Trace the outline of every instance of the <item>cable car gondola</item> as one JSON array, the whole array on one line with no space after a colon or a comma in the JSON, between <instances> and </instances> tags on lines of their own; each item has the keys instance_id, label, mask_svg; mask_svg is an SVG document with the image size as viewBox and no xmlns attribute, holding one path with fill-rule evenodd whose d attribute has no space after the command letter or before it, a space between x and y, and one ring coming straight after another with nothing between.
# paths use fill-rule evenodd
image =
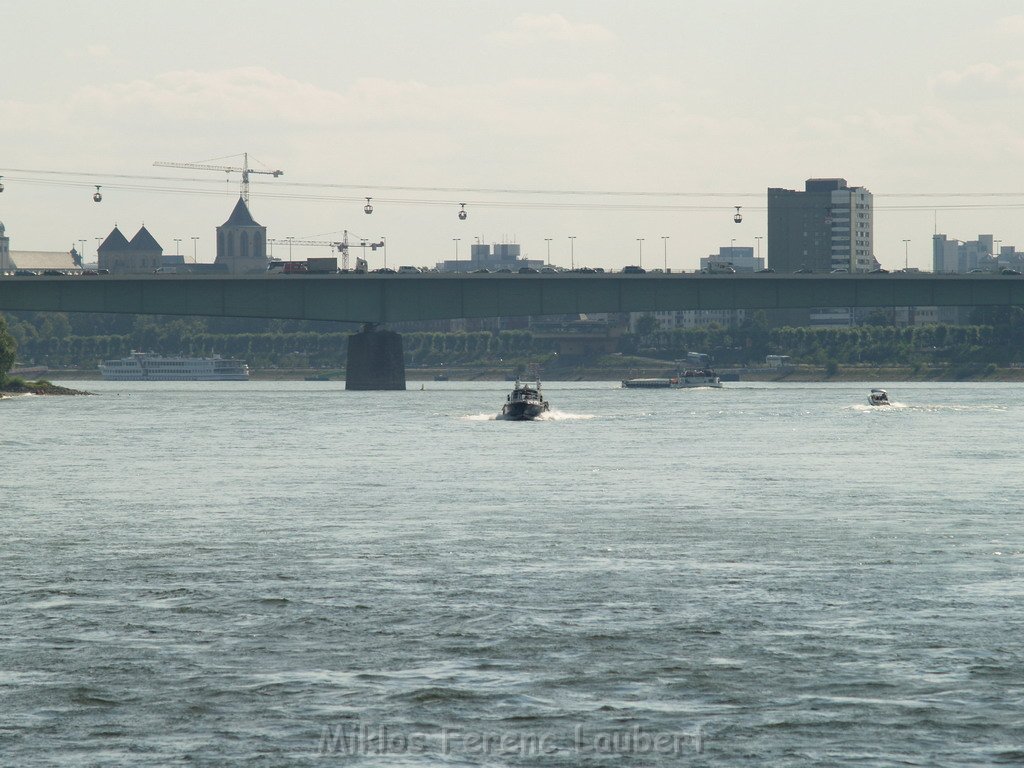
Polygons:
<instances>
[{"instance_id":1,"label":"cable car gondola","mask_svg":"<svg viewBox=\"0 0 1024 768\"><path fill-rule=\"evenodd\" d=\"M733 217L733 221L738 224L742 222L742 215L740 211L741 206L735 206L736 212Z\"/></svg>"},{"instance_id":2,"label":"cable car gondola","mask_svg":"<svg viewBox=\"0 0 1024 768\"><path fill-rule=\"evenodd\" d=\"M462 209L458 213L459 220L466 220L468 216L467 212L465 210L465 203L460 203Z\"/></svg>"},{"instance_id":3,"label":"cable car gondola","mask_svg":"<svg viewBox=\"0 0 1024 768\"><path fill-rule=\"evenodd\" d=\"M373 207L371 203L371 197L366 197L367 204L363 206L364 213L368 215L373 213Z\"/></svg>"},{"instance_id":4,"label":"cable car gondola","mask_svg":"<svg viewBox=\"0 0 1024 768\"><path fill-rule=\"evenodd\" d=\"M96 191L93 195L92 198L94 202L98 203L102 201L102 195L100 191L101 188L100 185L95 185Z\"/></svg>"}]
</instances>

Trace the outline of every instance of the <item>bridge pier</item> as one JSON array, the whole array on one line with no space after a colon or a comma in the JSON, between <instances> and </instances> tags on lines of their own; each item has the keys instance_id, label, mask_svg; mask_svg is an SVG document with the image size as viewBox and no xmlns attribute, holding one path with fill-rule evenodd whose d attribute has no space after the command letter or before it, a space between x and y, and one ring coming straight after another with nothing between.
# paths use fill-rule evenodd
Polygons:
<instances>
[{"instance_id":1,"label":"bridge pier","mask_svg":"<svg viewBox=\"0 0 1024 768\"><path fill-rule=\"evenodd\" d=\"M375 323L365 323L360 332L350 335L348 343L346 378L346 390L366 391L371 390L406 390L406 384L402 336L397 332L381 329Z\"/></svg>"}]
</instances>

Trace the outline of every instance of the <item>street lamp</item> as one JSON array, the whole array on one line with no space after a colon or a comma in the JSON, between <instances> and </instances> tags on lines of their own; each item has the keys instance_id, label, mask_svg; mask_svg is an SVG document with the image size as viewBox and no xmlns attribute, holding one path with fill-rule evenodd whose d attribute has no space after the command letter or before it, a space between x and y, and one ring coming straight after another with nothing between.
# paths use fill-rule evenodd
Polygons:
<instances>
[{"instance_id":1,"label":"street lamp","mask_svg":"<svg viewBox=\"0 0 1024 768\"><path fill-rule=\"evenodd\" d=\"M176 244L176 254L174 255L180 255L180 246L181 238L174 238L174 240Z\"/></svg>"},{"instance_id":2,"label":"street lamp","mask_svg":"<svg viewBox=\"0 0 1024 768\"><path fill-rule=\"evenodd\" d=\"M288 236L286 239L288 243L289 247L288 253L290 254L288 259L290 263L292 260L292 240L295 238L292 236Z\"/></svg>"},{"instance_id":3,"label":"street lamp","mask_svg":"<svg viewBox=\"0 0 1024 768\"><path fill-rule=\"evenodd\" d=\"M763 236L755 236L755 239L757 247L757 252L756 254L759 259L760 257L760 242L763 238Z\"/></svg>"},{"instance_id":4,"label":"street lamp","mask_svg":"<svg viewBox=\"0 0 1024 768\"><path fill-rule=\"evenodd\" d=\"M544 238L546 242L547 246L547 265L550 266L550 244L553 238Z\"/></svg>"},{"instance_id":5,"label":"street lamp","mask_svg":"<svg viewBox=\"0 0 1024 768\"><path fill-rule=\"evenodd\" d=\"M456 267L455 271L459 272L459 267L458 244L461 238L452 238L455 245L455 257Z\"/></svg>"},{"instance_id":6,"label":"street lamp","mask_svg":"<svg viewBox=\"0 0 1024 768\"><path fill-rule=\"evenodd\" d=\"M642 268L642 244L645 239L641 237L636 239L639 244L639 257L638 266Z\"/></svg>"},{"instance_id":7,"label":"street lamp","mask_svg":"<svg viewBox=\"0 0 1024 768\"><path fill-rule=\"evenodd\" d=\"M193 242L194 249L193 258L193 264L197 263L197 242L199 238L198 236L192 236L191 238Z\"/></svg>"},{"instance_id":8,"label":"street lamp","mask_svg":"<svg viewBox=\"0 0 1024 768\"><path fill-rule=\"evenodd\" d=\"M81 238L78 242L79 242L81 248L79 256L83 264L84 264L85 255L84 251L86 240Z\"/></svg>"},{"instance_id":9,"label":"street lamp","mask_svg":"<svg viewBox=\"0 0 1024 768\"><path fill-rule=\"evenodd\" d=\"M909 251L909 245L910 239L905 239L903 240L905 247L905 271L908 267L909 257L908 255Z\"/></svg>"},{"instance_id":10,"label":"street lamp","mask_svg":"<svg viewBox=\"0 0 1024 768\"><path fill-rule=\"evenodd\" d=\"M994 246L994 251L993 255L998 259L999 251L999 247L1002 241L1000 240L994 240L995 248Z\"/></svg>"},{"instance_id":11,"label":"street lamp","mask_svg":"<svg viewBox=\"0 0 1024 768\"><path fill-rule=\"evenodd\" d=\"M381 236L383 263L384 268L388 267L387 266L387 262L386 257L387 252L386 248L387 246L386 241L386 237Z\"/></svg>"},{"instance_id":12,"label":"street lamp","mask_svg":"<svg viewBox=\"0 0 1024 768\"><path fill-rule=\"evenodd\" d=\"M574 244L575 236L569 236L568 238L570 241L571 266L571 269L574 269Z\"/></svg>"},{"instance_id":13,"label":"street lamp","mask_svg":"<svg viewBox=\"0 0 1024 768\"><path fill-rule=\"evenodd\" d=\"M663 240L664 252L664 269L666 273L668 272L667 261L667 242L670 236L662 236L661 239Z\"/></svg>"}]
</instances>

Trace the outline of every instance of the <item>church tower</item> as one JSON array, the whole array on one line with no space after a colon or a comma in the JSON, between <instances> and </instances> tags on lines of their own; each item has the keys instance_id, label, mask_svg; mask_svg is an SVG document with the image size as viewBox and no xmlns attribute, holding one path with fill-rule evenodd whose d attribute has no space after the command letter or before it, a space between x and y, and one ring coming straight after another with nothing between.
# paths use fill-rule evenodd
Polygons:
<instances>
[{"instance_id":1,"label":"church tower","mask_svg":"<svg viewBox=\"0 0 1024 768\"><path fill-rule=\"evenodd\" d=\"M243 198L239 197L238 201L228 220L222 225L217 227L216 265L225 265L229 274L265 273L267 267L266 244L266 227L258 224L253 218Z\"/></svg>"}]
</instances>

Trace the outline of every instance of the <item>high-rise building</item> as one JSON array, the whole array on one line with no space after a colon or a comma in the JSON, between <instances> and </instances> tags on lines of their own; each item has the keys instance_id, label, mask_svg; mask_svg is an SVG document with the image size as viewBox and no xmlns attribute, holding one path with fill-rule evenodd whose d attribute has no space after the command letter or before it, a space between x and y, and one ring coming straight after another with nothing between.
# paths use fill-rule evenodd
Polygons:
<instances>
[{"instance_id":1,"label":"high-rise building","mask_svg":"<svg viewBox=\"0 0 1024 768\"><path fill-rule=\"evenodd\" d=\"M933 271L937 273L966 273L979 268L986 271L995 270L998 259L994 247L994 237L990 234L980 234L975 241L960 241L956 239L948 239L945 234L934 234L933 239Z\"/></svg>"},{"instance_id":2,"label":"high-rise building","mask_svg":"<svg viewBox=\"0 0 1024 768\"><path fill-rule=\"evenodd\" d=\"M778 272L846 270L850 272L868 272L877 266L873 253L873 196L865 187L851 187L841 178L807 179L804 191L775 188L768 188L768 266Z\"/></svg>"}]
</instances>

